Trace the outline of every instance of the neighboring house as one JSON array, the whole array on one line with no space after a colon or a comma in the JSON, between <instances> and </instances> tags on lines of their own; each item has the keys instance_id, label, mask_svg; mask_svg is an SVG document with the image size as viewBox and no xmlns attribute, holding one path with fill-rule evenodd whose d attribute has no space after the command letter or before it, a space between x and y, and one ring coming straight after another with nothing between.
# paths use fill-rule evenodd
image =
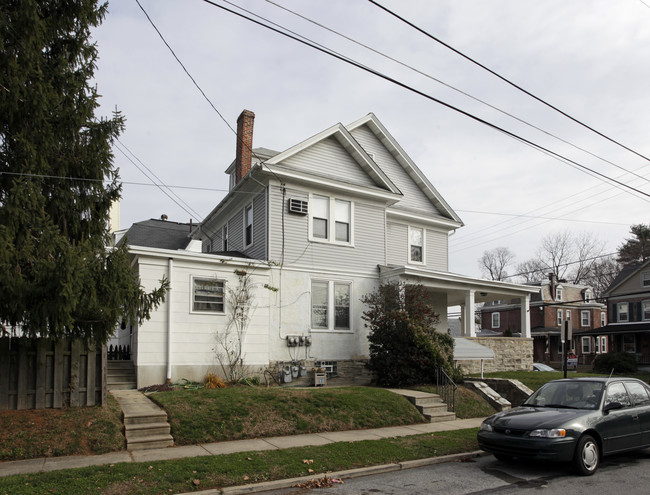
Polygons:
<instances>
[{"instance_id":1,"label":"neighboring house","mask_svg":"<svg viewBox=\"0 0 650 495\"><path fill-rule=\"evenodd\" d=\"M207 371L220 371L216 363L217 335L223 335L233 314L227 298L239 281L236 271L246 271L254 280L251 321L243 338L243 361L252 372L286 368L292 364L310 369L317 362L332 374L346 367L367 361L369 348L361 298L388 281L419 283L427 287L431 304L440 315L439 331L448 331L447 307L460 305L463 316L461 336L475 337L475 303L520 298L525 309L538 288L472 278L448 272L448 236L464 224L376 117L372 113L349 125L337 124L281 153L253 146L253 112L245 111L239 116L236 159L226 171L230 176L230 192L191 234L181 243L166 247L128 233L128 243L144 288L153 288L164 275L172 282L168 300L153 313L151 320L132 330L132 359L137 367L138 387L181 378L202 380ZM133 225L137 229L175 226L170 222L151 221ZM524 337L531 337L527 311L519 318Z\"/></svg>"},{"instance_id":2,"label":"neighboring house","mask_svg":"<svg viewBox=\"0 0 650 495\"><path fill-rule=\"evenodd\" d=\"M592 332L595 338L599 337L607 343L609 352L626 352L636 355L637 363L646 365L650 364L650 260L641 263L626 265L611 284L604 294L607 300L608 312L608 320L606 325L596 331Z\"/></svg>"},{"instance_id":3,"label":"neighboring house","mask_svg":"<svg viewBox=\"0 0 650 495\"><path fill-rule=\"evenodd\" d=\"M530 284L540 288L540 292L531 298L530 309L531 333L534 340L534 361L538 362L559 364L562 360L562 351L561 332L567 320L571 320L572 340L567 352L577 355L579 364L591 364L598 354L608 352L608 342L596 331L606 324L607 312L606 305L596 301L591 286L570 284L565 281L558 281L552 273L547 280ZM493 331L519 333L520 307L518 303L513 301L487 304L481 310L482 327Z\"/></svg>"}]
</instances>

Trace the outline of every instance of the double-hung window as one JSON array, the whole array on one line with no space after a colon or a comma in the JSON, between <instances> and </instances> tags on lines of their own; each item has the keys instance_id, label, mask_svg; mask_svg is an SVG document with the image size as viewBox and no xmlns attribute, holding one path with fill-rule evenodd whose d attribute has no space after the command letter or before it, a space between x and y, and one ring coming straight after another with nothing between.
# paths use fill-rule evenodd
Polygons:
<instances>
[{"instance_id":1,"label":"double-hung window","mask_svg":"<svg viewBox=\"0 0 650 495\"><path fill-rule=\"evenodd\" d=\"M605 312L601 312L601 327L602 327L606 326L607 322L607 315Z\"/></svg>"},{"instance_id":2,"label":"double-hung window","mask_svg":"<svg viewBox=\"0 0 650 495\"><path fill-rule=\"evenodd\" d=\"M224 313L224 280L193 278L192 311L199 312L203 312Z\"/></svg>"},{"instance_id":3,"label":"double-hung window","mask_svg":"<svg viewBox=\"0 0 650 495\"><path fill-rule=\"evenodd\" d=\"M409 227L409 263L424 263L424 231L422 228L414 227Z\"/></svg>"},{"instance_id":4,"label":"double-hung window","mask_svg":"<svg viewBox=\"0 0 650 495\"><path fill-rule=\"evenodd\" d=\"M645 272L641 274L642 284L643 287L650 287L650 272Z\"/></svg>"},{"instance_id":5,"label":"double-hung window","mask_svg":"<svg viewBox=\"0 0 650 495\"><path fill-rule=\"evenodd\" d=\"M618 322L625 322L629 321L629 305L626 301L625 303L618 303L617 306Z\"/></svg>"},{"instance_id":6,"label":"double-hung window","mask_svg":"<svg viewBox=\"0 0 650 495\"><path fill-rule=\"evenodd\" d=\"M590 354L591 352L591 337L582 337L581 340L581 346L582 354Z\"/></svg>"},{"instance_id":7,"label":"double-hung window","mask_svg":"<svg viewBox=\"0 0 650 495\"><path fill-rule=\"evenodd\" d=\"M245 243L245 247L250 246L253 242L253 205L251 204L246 207L244 213L245 231L244 229Z\"/></svg>"},{"instance_id":8,"label":"double-hung window","mask_svg":"<svg viewBox=\"0 0 650 495\"><path fill-rule=\"evenodd\" d=\"M311 238L317 240L323 240L340 244L352 244L352 224L353 210L352 203L349 201L318 195L312 195L310 212L311 218Z\"/></svg>"},{"instance_id":9,"label":"double-hung window","mask_svg":"<svg viewBox=\"0 0 650 495\"><path fill-rule=\"evenodd\" d=\"M562 301L563 299L563 289L561 286L557 286L559 287L556 287L556 293L555 297L556 301Z\"/></svg>"},{"instance_id":10,"label":"double-hung window","mask_svg":"<svg viewBox=\"0 0 650 495\"><path fill-rule=\"evenodd\" d=\"M556 314L557 326L562 326L563 322L563 310L561 309L557 309Z\"/></svg>"},{"instance_id":11,"label":"double-hung window","mask_svg":"<svg viewBox=\"0 0 650 495\"><path fill-rule=\"evenodd\" d=\"M591 321L590 315L591 317L590 311L586 310L582 310L584 311L581 311L581 326L585 327L589 327L591 323L590 319Z\"/></svg>"},{"instance_id":12,"label":"double-hung window","mask_svg":"<svg viewBox=\"0 0 650 495\"><path fill-rule=\"evenodd\" d=\"M644 321L650 320L650 301L644 301L642 302L643 320L646 320Z\"/></svg>"},{"instance_id":13,"label":"double-hung window","mask_svg":"<svg viewBox=\"0 0 650 495\"><path fill-rule=\"evenodd\" d=\"M493 312L492 315L492 328L500 328L500 313L498 312Z\"/></svg>"},{"instance_id":14,"label":"double-hung window","mask_svg":"<svg viewBox=\"0 0 650 495\"><path fill-rule=\"evenodd\" d=\"M351 328L350 313L351 291L351 283L347 282L313 280L311 284L311 329L318 330L349 331Z\"/></svg>"}]
</instances>

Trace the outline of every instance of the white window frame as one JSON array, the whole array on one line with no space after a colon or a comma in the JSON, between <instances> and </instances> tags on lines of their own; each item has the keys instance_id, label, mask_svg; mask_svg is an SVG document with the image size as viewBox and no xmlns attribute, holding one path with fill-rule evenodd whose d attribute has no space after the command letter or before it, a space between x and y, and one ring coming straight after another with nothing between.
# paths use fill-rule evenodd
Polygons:
<instances>
[{"instance_id":1,"label":"white window frame","mask_svg":"<svg viewBox=\"0 0 650 495\"><path fill-rule=\"evenodd\" d=\"M500 312L492 312L491 317L492 328L499 328L501 327L500 316Z\"/></svg>"},{"instance_id":2,"label":"white window frame","mask_svg":"<svg viewBox=\"0 0 650 495\"><path fill-rule=\"evenodd\" d=\"M354 246L354 202L350 200L339 197L328 196L321 194L310 193L309 224L309 232L308 236L310 241L340 245L345 246ZM346 203L349 205L349 216L348 229L349 241L336 240L336 230L337 224L346 223L339 220L337 204ZM317 198L323 198L328 200L327 217L318 217L314 215L314 203ZM326 229L326 238L320 237L314 235L314 218L322 218L327 222Z\"/></svg>"},{"instance_id":3,"label":"white window frame","mask_svg":"<svg viewBox=\"0 0 650 495\"><path fill-rule=\"evenodd\" d=\"M617 303L617 312L616 316L617 322L628 322L629 320L629 303L625 302L623 303ZM625 314L625 318L623 319L621 314ZM622 308L626 309L624 310L626 311L621 311Z\"/></svg>"},{"instance_id":4,"label":"white window frame","mask_svg":"<svg viewBox=\"0 0 650 495\"><path fill-rule=\"evenodd\" d=\"M424 265L426 264L425 248L426 242L426 230L424 227L410 226L408 228L408 260L409 264ZM411 243L411 234L416 231L421 231L421 239L422 245L418 246ZM421 248L421 259L420 261L412 259L412 254L411 247L413 245Z\"/></svg>"},{"instance_id":5,"label":"white window frame","mask_svg":"<svg viewBox=\"0 0 650 495\"><path fill-rule=\"evenodd\" d=\"M607 313L605 312L601 312L601 327L603 327L607 325Z\"/></svg>"},{"instance_id":6,"label":"white window frame","mask_svg":"<svg viewBox=\"0 0 650 495\"><path fill-rule=\"evenodd\" d=\"M563 299L563 288L562 286L558 286L556 287L555 300L558 301L562 301Z\"/></svg>"},{"instance_id":7,"label":"white window frame","mask_svg":"<svg viewBox=\"0 0 650 495\"><path fill-rule=\"evenodd\" d=\"M225 314L225 305L226 281L222 279L202 277L195 276L191 276L191 290L190 311L191 313L210 314ZM221 284L221 309L195 309L195 305L197 304L196 298L197 286L197 282L207 282L213 284ZM219 305L219 302L215 303Z\"/></svg>"},{"instance_id":8,"label":"white window frame","mask_svg":"<svg viewBox=\"0 0 650 495\"><path fill-rule=\"evenodd\" d=\"M580 316L581 326L584 327L589 327L591 324L591 312L588 310L581 310Z\"/></svg>"},{"instance_id":9,"label":"white window frame","mask_svg":"<svg viewBox=\"0 0 650 495\"><path fill-rule=\"evenodd\" d=\"M222 228L222 251L226 252L227 250L228 252L228 225L226 222Z\"/></svg>"},{"instance_id":10,"label":"white window frame","mask_svg":"<svg viewBox=\"0 0 650 495\"><path fill-rule=\"evenodd\" d=\"M254 241L254 210L253 203L250 203L244 207L243 214L243 244L245 249L253 245ZM247 231L250 226L250 242L247 242ZM249 218L248 213L250 210L250 225L249 222Z\"/></svg>"},{"instance_id":11,"label":"white window frame","mask_svg":"<svg viewBox=\"0 0 650 495\"><path fill-rule=\"evenodd\" d=\"M608 352L608 340L607 336L599 336L601 337L597 337L597 339L600 339L600 354L604 354Z\"/></svg>"},{"instance_id":12,"label":"white window frame","mask_svg":"<svg viewBox=\"0 0 650 495\"><path fill-rule=\"evenodd\" d=\"M561 309L557 309L556 314L556 322L557 326L562 326L563 322L563 317L564 311Z\"/></svg>"},{"instance_id":13,"label":"white window frame","mask_svg":"<svg viewBox=\"0 0 650 495\"><path fill-rule=\"evenodd\" d=\"M588 303L592 301L593 297L592 291L588 289L584 291L584 302Z\"/></svg>"},{"instance_id":14,"label":"white window frame","mask_svg":"<svg viewBox=\"0 0 650 495\"><path fill-rule=\"evenodd\" d=\"M642 306L642 317L643 321L649 321L650 319L650 300L646 300L641 302Z\"/></svg>"},{"instance_id":15,"label":"white window frame","mask_svg":"<svg viewBox=\"0 0 650 495\"><path fill-rule=\"evenodd\" d=\"M650 272L643 272L641 275L641 286L644 287L650 287Z\"/></svg>"},{"instance_id":16,"label":"white window frame","mask_svg":"<svg viewBox=\"0 0 650 495\"><path fill-rule=\"evenodd\" d=\"M312 332L347 333L353 333L352 315L353 313L353 285L352 281L342 280L311 279L310 288L311 293L310 300L310 327ZM314 327L313 293L314 284L327 285L327 327ZM341 286L347 286L349 291L348 322L348 328L336 328L336 305L335 294L336 288Z\"/></svg>"},{"instance_id":17,"label":"white window frame","mask_svg":"<svg viewBox=\"0 0 650 495\"><path fill-rule=\"evenodd\" d=\"M581 337L581 354L590 354L592 353L591 346L591 337L586 336L582 336L584 337Z\"/></svg>"},{"instance_id":18,"label":"white window frame","mask_svg":"<svg viewBox=\"0 0 650 495\"><path fill-rule=\"evenodd\" d=\"M566 310L565 321L570 321L571 319L571 310L568 309Z\"/></svg>"}]
</instances>

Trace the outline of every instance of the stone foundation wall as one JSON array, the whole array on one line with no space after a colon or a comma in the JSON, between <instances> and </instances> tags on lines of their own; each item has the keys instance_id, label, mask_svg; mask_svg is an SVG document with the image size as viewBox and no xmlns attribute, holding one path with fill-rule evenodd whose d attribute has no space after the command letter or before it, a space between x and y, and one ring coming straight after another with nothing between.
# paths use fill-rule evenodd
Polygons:
<instances>
[{"instance_id":1,"label":"stone foundation wall","mask_svg":"<svg viewBox=\"0 0 650 495\"><path fill-rule=\"evenodd\" d=\"M479 344L488 347L493 350L495 357L493 360L483 360L483 371L487 373L490 372L532 370L533 358L533 338L506 337L464 337ZM463 360L456 363L462 367L464 374L473 374L481 372L481 360Z\"/></svg>"}]
</instances>

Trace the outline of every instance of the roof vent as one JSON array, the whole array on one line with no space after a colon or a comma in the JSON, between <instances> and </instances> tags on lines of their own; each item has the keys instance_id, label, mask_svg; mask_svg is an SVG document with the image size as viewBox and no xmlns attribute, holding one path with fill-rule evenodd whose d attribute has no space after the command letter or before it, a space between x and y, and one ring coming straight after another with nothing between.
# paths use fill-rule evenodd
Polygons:
<instances>
[{"instance_id":1,"label":"roof vent","mask_svg":"<svg viewBox=\"0 0 650 495\"><path fill-rule=\"evenodd\" d=\"M294 214L307 215L308 213L308 201L298 199L290 198L289 201L289 212Z\"/></svg>"}]
</instances>

